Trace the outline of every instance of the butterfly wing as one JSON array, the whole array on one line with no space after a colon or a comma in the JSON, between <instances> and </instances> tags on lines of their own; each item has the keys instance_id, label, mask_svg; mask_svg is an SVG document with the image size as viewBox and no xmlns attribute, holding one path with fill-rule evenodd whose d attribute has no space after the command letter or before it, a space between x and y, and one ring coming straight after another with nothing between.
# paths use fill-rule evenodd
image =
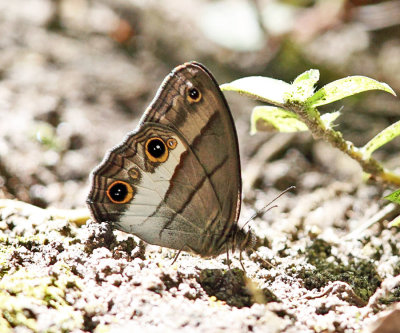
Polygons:
<instances>
[{"instance_id":1,"label":"butterfly wing","mask_svg":"<svg viewBox=\"0 0 400 333\"><path fill-rule=\"evenodd\" d=\"M88 201L93 217L98 221L109 221L122 230L133 233L150 243L177 249L190 250L204 256L216 255L225 250L224 245L237 221L240 209L241 186L240 169L237 136L232 117L225 99L212 75L199 63L188 63L176 68L164 81L153 101L144 114L137 129L128 135L124 142L112 150L102 163L92 174L92 189ZM163 146L168 156L164 161L149 158L149 139L152 143L158 137L158 143ZM124 202L113 202L112 191L120 190L128 195L128 200Z\"/></svg>"}]
</instances>

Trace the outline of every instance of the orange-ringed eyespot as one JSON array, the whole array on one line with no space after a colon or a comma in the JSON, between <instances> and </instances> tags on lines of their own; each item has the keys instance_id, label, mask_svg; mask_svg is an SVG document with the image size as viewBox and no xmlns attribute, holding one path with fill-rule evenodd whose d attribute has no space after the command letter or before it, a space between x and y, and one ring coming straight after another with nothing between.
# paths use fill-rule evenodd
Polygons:
<instances>
[{"instance_id":1,"label":"orange-ringed eyespot","mask_svg":"<svg viewBox=\"0 0 400 333\"><path fill-rule=\"evenodd\" d=\"M161 138L157 137L153 137L153 138L148 139L145 146L145 152L150 161L155 162L164 162L167 160L168 156L168 150L164 142Z\"/></svg>"},{"instance_id":2,"label":"orange-ringed eyespot","mask_svg":"<svg viewBox=\"0 0 400 333\"><path fill-rule=\"evenodd\" d=\"M191 88L189 88L187 92L187 98L190 103L196 103L200 101L202 97L201 93L197 88L193 87Z\"/></svg>"},{"instance_id":3,"label":"orange-ringed eyespot","mask_svg":"<svg viewBox=\"0 0 400 333\"><path fill-rule=\"evenodd\" d=\"M169 138L167 141L167 144L168 148L172 149L176 148L177 144L177 140L173 138Z\"/></svg>"},{"instance_id":4,"label":"orange-ringed eyespot","mask_svg":"<svg viewBox=\"0 0 400 333\"><path fill-rule=\"evenodd\" d=\"M110 184L108 188L106 193L108 197L113 203L122 204L129 202L132 199L133 195L133 189L131 185L123 181L115 181L111 184Z\"/></svg>"},{"instance_id":5,"label":"orange-ringed eyespot","mask_svg":"<svg viewBox=\"0 0 400 333\"><path fill-rule=\"evenodd\" d=\"M128 173L131 178L134 179L138 179L140 175L140 174L136 167L131 167L133 168L129 169Z\"/></svg>"}]
</instances>

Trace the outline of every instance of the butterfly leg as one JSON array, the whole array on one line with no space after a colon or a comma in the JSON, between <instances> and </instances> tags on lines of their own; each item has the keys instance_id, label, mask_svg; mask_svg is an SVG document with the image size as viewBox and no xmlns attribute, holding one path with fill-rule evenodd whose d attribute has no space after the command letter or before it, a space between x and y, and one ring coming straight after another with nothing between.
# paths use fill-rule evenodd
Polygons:
<instances>
[{"instance_id":1,"label":"butterfly leg","mask_svg":"<svg viewBox=\"0 0 400 333\"><path fill-rule=\"evenodd\" d=\"M172 262L171 261L171 266L176 262L180 254L183 249L184 248L181 249L176 253Z\"/></svg>"},{"instance_id":2,"label":"butterfly leg","mask_svg":"<svg viewBox=\"0 0 400 333\"><path fill-rule=\"evenodd\" d=\"M228 270L231 270L229 255L229 248L227 244L226 245L226 253L227 259L226 257L228 268Z\"/></svg>"},{"instance_id":3,"label":"butterfly leg","mask_svg":"<svg viewBox=\"0 0 400 333\"><path fill-rule=\"evenodd\" d=\"M185 247L191 251L193 252L192 248L186 244L184 244L179 250L174 257L173 261L171 263L172 266L177 260L180 254L184 249Z\"/></svg>"},{"instance_id":4,"label":"butterfly leg","mask_svg":"<svg viewBox=\"0 0 400 333\"><path fill-rule=\"evenodd\" d=\"M271 268L276 267L273 264L266 260L261 257L257 252L258 251L253 250L252 249L253 253L255 253L258 259L260 260L265 264L271 267Z\"/></svg>"},{"instance_id":5,"label":"butterfly leg","mask_svg":"<svg viewBox=\"0 0 400 333\"><path fill-rule=\"evenodd\" d=\"M243 264L242 258L243 260L242 255L242 251L240 251L239 257L239 261L244 272L246 273L246 270Z\"/></svg>"}]
</instances>

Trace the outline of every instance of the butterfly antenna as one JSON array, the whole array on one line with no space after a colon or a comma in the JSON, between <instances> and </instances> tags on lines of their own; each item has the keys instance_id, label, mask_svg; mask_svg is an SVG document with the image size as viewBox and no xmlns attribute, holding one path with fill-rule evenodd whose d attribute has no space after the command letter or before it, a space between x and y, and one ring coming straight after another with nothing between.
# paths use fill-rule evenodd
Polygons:
<instances>
[{"instance_id":1,"label":"butterfly antenna","mask_svg":"<svg viewBox=\"0 0 400 333\"><path fill-rule=\"evenodd\" d=\"M283 191L266 205L251 216L249 220L247 220L241 229L243 229L246 225L257 217L261 217L262 216L268 211L276 207L277 207L277 205L271 206L269 206L282 196L289 191L296 188L295 186L291 186L289 187Z\"/></svg>"},{"instance_id":2,"label":"butterfly antenna","mask_svg":"<svg viewBox=\"0 0 400 333\"><path fill-rule=\"evenodd\" d=\"M245 223L242 228L243 229L247 224L253 220L258 217L260 217L266 213L268 211L272 209L277 207L277 205L276 205L269 207L268 206L272 203L269 203L261 209L259 210L250 217Z\"/></svg>"}]
</instances>

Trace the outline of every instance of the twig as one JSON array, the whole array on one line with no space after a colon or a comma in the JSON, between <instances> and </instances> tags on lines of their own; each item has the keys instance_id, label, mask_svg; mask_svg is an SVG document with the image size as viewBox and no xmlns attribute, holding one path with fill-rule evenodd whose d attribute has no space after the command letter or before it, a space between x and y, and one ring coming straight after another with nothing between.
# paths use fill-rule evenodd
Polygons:
<instances>
[{"instance_id":1,"label":"twig","mask_svg":"<svg viewBox=\"0 0 400 333\"><path fill-rule=\"evenodd\" d=\"M333 146L339 149L360 164L364 172L371 174L374 178L383 182L387 182L400 187L400 175L394 173L384 168L378 161L371 157L366 158L362 149L355 147L353 143L344 139L341 133L330 128L326 128L325 124L322 121L316 109L310 107L308 108L297 104L289 103L285 107L298 115L307 126L315 139L323 139L330 143Z\"/></svg>"},{"instance_id":2,"label":"twig","mask_svg":"<svg viewBox=\"0 0 400 333\"><path fill-rule=\"evenodd\" d=\"M353 239L357 237L364 231L374 224L388 218L391 215L397 210L399 210L399 205L393 203L389 203L389 204L379 211L369 219L363 223L358 227L346 236L345 235L345 240L348 240Z\"/></svg>"}]
</instances>

